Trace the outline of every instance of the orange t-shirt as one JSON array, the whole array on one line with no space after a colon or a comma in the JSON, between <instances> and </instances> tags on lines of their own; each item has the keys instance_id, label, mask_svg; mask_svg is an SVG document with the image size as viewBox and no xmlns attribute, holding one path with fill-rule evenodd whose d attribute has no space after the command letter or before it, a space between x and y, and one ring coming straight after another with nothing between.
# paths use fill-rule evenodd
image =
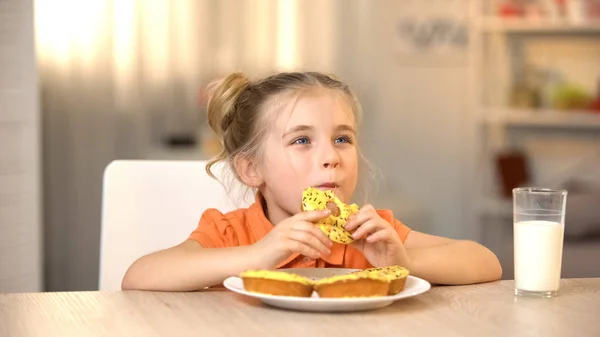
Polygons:
<instances>
[{"instance_id":1,"label":"orange t-shirt","mask_svg":"<svg viewBox=\"0 0 600 337\"><path fill-rule=\"evenodd\" d=\"M259 194L255 202L248 208L243 208L224 214L215 209L207 209L203 214L196 229L191 234L188 238L198 242L205 248L223 248L250 245L256 243L271 231L275 227L266 217L261 202ZM335 243L331 248L331 254L320 259L314 259L297 254L293 254L277 266L277 268L321 268L330 267L363 269L373 267L360 251L348 245ZM389 210L377 210L378 214L393 226L403 243L411 229L394 218L393 213Z\"/></svg>"}]
</instances>

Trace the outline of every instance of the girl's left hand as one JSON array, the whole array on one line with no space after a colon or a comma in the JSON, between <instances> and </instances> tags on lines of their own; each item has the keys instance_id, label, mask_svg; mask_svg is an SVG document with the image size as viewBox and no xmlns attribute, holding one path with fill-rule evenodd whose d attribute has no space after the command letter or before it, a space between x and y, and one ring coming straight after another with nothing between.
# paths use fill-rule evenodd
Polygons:
<instances>
[{"instance_id":1,"label":"girl's left hand","mask_svg":"<svg viewBox=\"0 0 600 337\"><path fill-rule=\"evenodd\" d=\"M359 212L351 216L349 221L344 228L350 232L354 231L353 236L355 240L350 245L362 252L368 261L375 267L382 267L394 265L400 265L408 268L410 261L406 250L399 236L391 224L379 216L373 206L369 205L362 206Z\"/></svg>"}]
</instances>

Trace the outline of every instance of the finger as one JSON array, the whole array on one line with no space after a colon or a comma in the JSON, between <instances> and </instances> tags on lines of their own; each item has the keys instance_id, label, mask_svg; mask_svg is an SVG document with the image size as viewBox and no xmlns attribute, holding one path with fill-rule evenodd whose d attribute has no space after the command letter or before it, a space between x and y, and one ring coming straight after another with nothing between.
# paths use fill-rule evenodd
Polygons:
<instances>
[{"instance_id":1,"label":"finger","mask_svg":"<svg viewBox=\"0 0 600 337\"><path fill-rule=\"evenodd\" d=\"M290 238L287 249L295 253L298 253L305 256L310 257L314 259L317 259L321 257L321 253L317 250L305 244L304 243Z\"/></svg>"},{"instance_id":2,"label":"finger","mask_svg":"<svg viewBox=\"0 0 600 337\"><path fill-rule=\"evenodd\" d=\"M360 226L352 235L354 239L360 239L365 237L369 234L373 234L380 230L385 228L381 223L375 220L370 220L360 225Z\"/></svg>"},{"instance_id":3,"label":"finger","mask_svg":"<svg viewBox=\"0 0 600 337\"><path fill-rule=\"evenodd\" d=\"M318 220L322 219L330 215L331 213L332 212L328 209L324 209L326 210L310 211L302 212L298 213L291 217L291 219L310 222L314 222Z\"/></svg>"},{"instance_id":4,"label":"finger","mask_svg":"<svg viewBox=\"0 0 600 337\"><path fill-rule=\"evenodd\" d=\"M349 222L343 227L347 230L350 231L354 230L363 224L371 219L375 216L375 212L371 211L372 212L356 213L351 216Z\"/></svg>"},{"instance_id":5,"label":"finger","mask_svg":"<svg viewBox=\"0 0 600 337\"><path fill-rule=\"evenodd\" d=\"M309 222L299 222L301 221L293 223L295 224L292 227L293 230L303 231L308 232L314 236L319 240L326 246L331 247L333 244L328 237L320 228Z\"/></svg>"},{"instance_id":6,"label":"finger","mask_svg":"<svg viewBox=\"0 0 600 337\"><path fill-rule=\"evenodd\" d=\"M396 235L397 235L395 231L389 230L380 230L370 235L366 238L366 241L370 243L374 243L384 241L390 241L393 237L391 236Z\"/></svg>"},{"instance_id":7,"label":"finger","mask_svg":"<svg viewBox=\"0 0 600 337\"><path fill-rule=\"evenodd\" d=\"M304 231L298 231L294 230L289 234L289 238L304 244L324 255L328 255L331 253L329 249L325 244L315 237L312 233Z\"/></svg>"},{"instance_id":8,"label":"finger","mask_svg":"<svg viewBox=\"0 0 600 337\"><path fill-rule=\"evenodd\" d=\"M311 229L310 227L310 232L321 242L327 247L332 247L333 243L327 235L318 227L314 225L312 225Z\"/></svg>"}]
</instances>

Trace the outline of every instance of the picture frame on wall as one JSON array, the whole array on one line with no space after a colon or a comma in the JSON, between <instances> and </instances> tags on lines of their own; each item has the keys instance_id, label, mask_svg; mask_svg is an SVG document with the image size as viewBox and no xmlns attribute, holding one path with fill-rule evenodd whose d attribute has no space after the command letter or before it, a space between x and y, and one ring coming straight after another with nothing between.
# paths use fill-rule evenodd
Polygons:
<instances>
[{"instance_id":1,"label":"picture frame on wall","mask_svg":"<svg viewBox=\"0 0 600 337\"><path fill-rule=\"evenodd\" d=\"M406 0L405 1L389 3L393 6L388 17L387 30L391 48L391 53L399 65L412 66L416 65L447 66L464 65L468 60L469 48L469 0Z\"/></svg>"}]
</instances>

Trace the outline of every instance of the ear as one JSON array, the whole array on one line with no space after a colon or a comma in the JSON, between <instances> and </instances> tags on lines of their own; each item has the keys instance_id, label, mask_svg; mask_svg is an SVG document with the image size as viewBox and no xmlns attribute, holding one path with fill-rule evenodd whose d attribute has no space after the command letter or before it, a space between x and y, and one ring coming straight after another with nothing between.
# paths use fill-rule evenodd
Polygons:
<instances>
[{"instance_id":1,"label":"ear","mask_svg":"<svg viewBox=\"0 0 600 337\"><path fill-rule=\"evenodd\" d=\"M256 162L250 158L246 157L241 157L235 159L235 168L240 178L244 184L250 187L257 188L263 185L264 181L263 177Z\"/></svg>"}]
</instances>

